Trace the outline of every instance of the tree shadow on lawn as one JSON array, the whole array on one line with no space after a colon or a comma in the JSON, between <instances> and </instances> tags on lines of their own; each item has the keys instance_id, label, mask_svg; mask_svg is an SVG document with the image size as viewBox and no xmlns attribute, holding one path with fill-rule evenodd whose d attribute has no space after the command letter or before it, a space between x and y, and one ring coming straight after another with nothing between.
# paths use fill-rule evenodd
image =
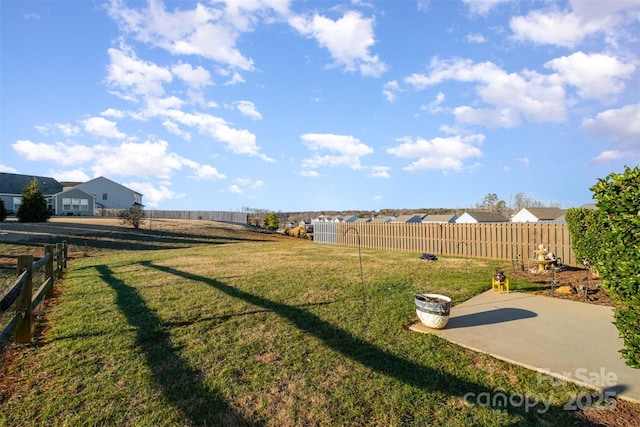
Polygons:
<instances>
[{"instance_id":1,"label":"tree shadow on lawn","mask_svg":"<svg viewBox=\"0 0 640 427\"><path fill-rule=\"evenodd\" d=\"M323 320L306 310L274 301L243 291L214 279L185 272L173 268L156 265L148 261L142 261L141 265L211 286L230 296L271 311L286 319L300 329L322 340L327 346L353 360L377 372L394 378L408 385L427 390L440 391L453 396L462 396L472 392L476 396L486 395L491 396L494 391L482 385L459 378L438 370L414 363L353 335L349 332ZM537 425L541 422L546 423L552 420L556 423L562 419L566 425L574 422L561 406L549 406L547 413L538 414L538 410L545 409L541 401L537 406L528 408L509 405L496 409L523 416L525 424ZM512 425L523 425L522 421Z\"/></svg>"},{"instance_id":2,"label":"tree shadow on lawn","mask_svg":"<svg viewBox=\"0 0 640 427\"><path fill-rule=\"evenodd\" d=\"M106 225L90 225L59 222L29 223L10 222L3 224L3 230L9 232L28 233L33 231L32 235L26 236L17 243L32 246L39 246L66 241L68 245L97 249L112 250L129 250L136 251L140 250L175 249L199 245L212 245L242 242L255 242L270 241L275 238L270 233L263 236L257 232L253 232L253 237L245 237L250 231L230 231L228 236L199 234L163 230L139 229Z\"/></svg>"},{"instance_id":3,"label":"tree shadow on lawn","mask_svg":"<svg viewBox=\"0 0 640 427\"><path fill-rule=\"evenodd\" d=\"M142 350L159 388L170 403L182 412L192 425L260 425L244 419L232 409L219 392L208 387L203 383L204 373L190 366L189 362L181 357L173 345L168 331L163 328L163 321L148 308L143 299L134 288L114 276L113 271L104 264L95 267L104 281L116 291L116 303L126 317L130 325L136 328L136 345Z\"/></svg>"}]
</instances>

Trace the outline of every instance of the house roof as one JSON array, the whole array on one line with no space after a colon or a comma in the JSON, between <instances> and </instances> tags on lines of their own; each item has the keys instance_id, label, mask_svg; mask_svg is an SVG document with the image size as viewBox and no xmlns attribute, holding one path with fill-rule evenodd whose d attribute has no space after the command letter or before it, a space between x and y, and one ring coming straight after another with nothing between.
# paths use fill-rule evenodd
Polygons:
<instances>
[{"instance_id":1,"label":"house roof","mask_svg":"<svg viewBox=\"0 0 640 427\"><path fill-rule=\"evenodd\" d=\"M508 222L508 220L503 214L495 212L464 212L468 215L474 219L479 222Z\"/></svg>"},{"instance_id":2,"label":"house roof","mask_svg":"<svg viewBox=\"0 0 640 427\"><path fill-rule=\"evenodd\" d=\"M394 217L379 215L375 217L374 217L371 222L376 223L384 223L389 222L394 219Z\"/></svg>"},{"instance_id":3,"label":"house roof","mask_svg":"<svg viewBox=\"0 0 640 427\"><path fill-rule=\"evenodd\" d=\"M10 194L21 195L25 187L34 179L38 181L40 192L44 195L52 195L61 192L63 188L62 184L53 178L49 177L44 177L32 175L25 175L0 172L0 193L5 194Z\"/></svg>"},{"instance_id":4,"label":"house roof","mask_svg":"<svg viewBox=\"0 0 640 427\"><path fill-rule=\"evenodd\" d=\"M364 218L359 218L354 221L354 222L361 223L367 223L372 221L372 218L370 217L366 217Z\"/></svg>"},{"instance_id":5,"label":"house roof","mask_svg":"<svg viewBox=\"0 0 640 427\"><path fill-rule=\"evenodd\" d=\"M404 215L400 215L390 222L397 223L417 222L421 222L424 215L414 214L408 214Z\"/></svg>"},{"instance_id":6,"label":"house roof","mask_svg":"<svg viewBox=\"0 0 640 427\"><path fill-rule=\"evenodd\" d=\"M559 208L547 207L542 207L538 208L524 208L534 216L540 220L554 220L560 217L564 214L564 210Z\"/></svg>"},{"instance_id":7,"label":"house roof","mask_svg":"<svg viewBox=\"0 0 640 427\"><path fill-rule=\"evenodd\" d=\"M80 188L72 187L66 187L61 192L56 194L55 196L58 197L67 195L69 193L75 192L79 192L83 193L93 199L97 198L96 197L95 195L91 194L88 193Z\"/></svg>"},{"instance_id":8,"label":"house roof","mask_svg":"<svg viewBox=\"0 0 640 427\"><path fill-rule=\"evenodd\" d=\"M105 177L101 176L96 178L95 178L80 184L79 183L77 187L78 187L82 188L84 185L95 182L96 181L107 181L111 183L121 187L127 190L140 195L141 196L143 196L143 194L137 191L131 189L125 186Z\"/></svg>"},{"instance_id":9,"label":"house roof","mask_svg":"<svg viewBox=\"0 0 640 427\"><path fill-rule=\"evenodd\" d=\"M454 220L458 217L454 214L430 214L423 218L422 222L429 223L446 223L452 221L456 221Z\"/></svg>"}]
</instances>

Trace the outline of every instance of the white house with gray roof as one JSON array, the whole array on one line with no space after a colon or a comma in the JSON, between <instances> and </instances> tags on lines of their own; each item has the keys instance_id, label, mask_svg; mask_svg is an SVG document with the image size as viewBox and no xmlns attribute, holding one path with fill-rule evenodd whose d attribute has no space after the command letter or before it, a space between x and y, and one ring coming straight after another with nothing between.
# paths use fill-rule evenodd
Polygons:
<instances>
[{"instance_id":1,"label":"white house with gray roof","mask_svg":"<svg viewBox=\"0 0 640 427\"><path fill-rule=\"evenodd\" d=\"M75 187L91 195L95 196L96 204L98 208L111 209L127 209L133 207L144 207L142 203L142 194L115 182L104 177L99 177L80 184Z\"/></svg>"},{"instance_id":2,"label":"white house with gray roof","mask_svg":"<svg viewBox=\"0 0 640 427\"><path fill-rule=\"evenodd\" d=\"M513 216L511 220L513 222L522 223L561 222L565 211L559 208L549 207L540 207L538 208L523 208Z\"/></svg>"},{"instance_id":3,"label":"white house with gray roof","mask_svg":"<svg viewBox=\"0 0 640 427\"><path fill-rule=\"evenodd\" d=\"M16 214L22 202L22 193L24 189L34 178L38 182L39 189L47 202L48 208L53 211L53 196L63 190L62 184L53 178L49 177L8 173L0 172L0 197L4 202L6 210L11 214Z\"/></svg>"},{"instance_id":4,"label":"white house with gray roof","mask_svg":"<svg viewBox=\"0 0 640 427\"><path fill-rule=\"evenodd\" d=\"M455 223L486 223L505 222L509 222L508 218L506 218L503 214L499 213L491 212L466 212L456 219Z\"/></svg>"}]
</instances>

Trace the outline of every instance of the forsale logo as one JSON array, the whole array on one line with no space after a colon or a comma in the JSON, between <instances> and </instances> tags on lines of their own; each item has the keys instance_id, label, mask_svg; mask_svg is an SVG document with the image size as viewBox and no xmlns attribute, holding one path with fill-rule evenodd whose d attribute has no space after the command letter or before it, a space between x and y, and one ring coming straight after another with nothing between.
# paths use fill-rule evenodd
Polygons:
<instances>
[{"instance_id":1,"label":"forsale logo","mask_svg":"<svg viewBox=\"0 0 640 427\"><path fill-rule=\"evenodd\" d=\"M500 409L510 407L523 408L526 413L535 408L540 415L547 412L551 404L551 399L545 399L544 396L530 395L525 395L517 393L508 394L507 391L501 388L497 388L490 392L482 392L478 394L472 392L466 393L463 397L465 404L471 406L488 407L496 409Z\"/></svg>"},{"instance_id":2,"label":"forsale logo","mask_svg":"<svg viewBox=\"0 0 640 427\"><path fill-rule=\"evenodd\" d=\"M537 384L541 385L546 382L554 386L558 386L566 383L566 379L573 379L584 384L595 387L606 388L617 386L618 378L615 372L607 372L605 368L601 367L599 371L595 372L589 370L585 368L579 368L572 372L565 372L555 373L548 369L545 370L546 374L538 372L537 377Z\"/></svg>"}]
</instances>

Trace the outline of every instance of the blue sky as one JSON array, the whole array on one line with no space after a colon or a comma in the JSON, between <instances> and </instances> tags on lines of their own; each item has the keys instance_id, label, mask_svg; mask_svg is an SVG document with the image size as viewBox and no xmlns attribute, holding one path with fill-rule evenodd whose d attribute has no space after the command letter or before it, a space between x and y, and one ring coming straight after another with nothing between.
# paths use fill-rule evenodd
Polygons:
<instances>
[{"instance_id":1,"label":"blue sky","mask_svg":"<svg viewBox=\"0 0 640 427\"><path fill-rule=\"evenodd\" d=\"M640 163L640 3L636 1L354 1L350 2L259 0L197 2L181 1L1 1L0 171L48 176L64 181L84 181L101 175L143 193L145 206L158 209L237 210L247 207L278 211L377 210L388 208L470 208L491 192L507 202L517 193L566 208L592 202L590 188L598 179Z\"/></svg>"}]
</instances>

